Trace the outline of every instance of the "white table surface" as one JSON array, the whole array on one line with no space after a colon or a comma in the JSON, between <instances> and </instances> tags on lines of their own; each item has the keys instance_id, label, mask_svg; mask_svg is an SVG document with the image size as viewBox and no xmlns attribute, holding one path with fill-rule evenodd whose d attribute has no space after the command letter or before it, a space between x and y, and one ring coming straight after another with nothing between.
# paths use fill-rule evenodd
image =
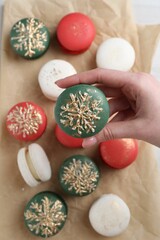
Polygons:
<instances>
[{"instance_id":1,"label":"white table surface","mask_svg":"<svg viewBox=\"0 0 160 240\"><path fill-rule=\"evenodd\" d=\"M133 11L135 16L135 19L138 24L160 24L160 0L132 0ZM156 78L160 80L160 41L156 52L157 53L155 53L152 66L151 74L155 76ZM1 38L2 21L3 11L3 6L4 0L0 0L0 40ZM156 147L153 148L155 148L155 152L157 156L159 167L160 165L160 149Z\"/></svg>"}]
</instances>

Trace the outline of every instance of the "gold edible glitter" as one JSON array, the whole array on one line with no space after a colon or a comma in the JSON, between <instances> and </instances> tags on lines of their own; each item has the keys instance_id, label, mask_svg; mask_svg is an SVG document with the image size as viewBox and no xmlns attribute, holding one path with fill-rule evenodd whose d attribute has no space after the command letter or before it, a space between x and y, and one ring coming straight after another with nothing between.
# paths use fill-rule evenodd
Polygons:
<instances>
[{"instance_id":1,"label":"gold edible glitter","mask_svg":"<svg viewBox=\"0 0 160 240\"><path fill-rule=\"evenodd\" d=\"M77 194L82 195L87 194L85 193L90 193L96 189L97 183L99 176L99 175L98 171L95 171L94 167L92 162L89 163L85 161L85 162L80 161L82 160L76 160L74 157L72 161L73 162L70 162L68 167L64 167L64 170L61 181L64 182L65 186L67 184L69 184L69 186L68 190L70 191L74 190Z\"/></svg>"},{"instance_id":2,"label":"gold edible glitter","mask_svg":"<svg viewBox=\"0 0 160 240\"><path fill-rule=\"evenodd\" d=\"M29 209L24 213L25 219L30 230L30 231L34 232L38 235L43 235L41 236L49 237L57 233L61 224L63 224L66 219L66 215L62 212L62 207L63 207L62 203L58 200L54 202L49 199L45 196L41 201L41 203L33 202L31 204L30 209Z\"/></svg>"},{"instance_id":3,"label":"gold edible glitter","mask_svg":"<svg viewBox=\"0 0 160 240\"><path fill-rule=\"evenodd\" d=\"M21 21L18 22L13 28L14 31L15 29L16 36L12 37L11 36L11 41L14 40L17 42L12 46L18 51L24 51L26 58L27 56L31 57L36 53L35 50L41 51L45 49L44 41L45 43L47 40L47 31L42 31L43 28L44 30L44 24L33 18L29 18L27 19L26 20L26 24L25 24Z\"/></svg>"},{"instance_id":4,"label":"gold edible glitter","mask_svg":"<svg viewBox=\"0 0 160 240\"><path fill-rule=\"evenodd\" d=\"M80 90L77 94L70 93L70 100L66 105L62 105L61 108L62 112L61 110L60 117L61 117L60 122L66 127L71 127L71 129L77 131L80 136L85 129L86 133L92 132L94 133L96 128L95 121L99 120L100 118L99 113L104 109L100 107L101 103L101 100L92 99L92 96L91 96L87 93L86 92L82 94Z\"/></svg>"},{"instance_id":5,"label":"gold edible glitter","mask_svg":"<svg viewBox=\"0 0 160 240\"><path fill-rule=\"evenodd\" d=\"M41 114L37 111L34 108L31 104L27 103L26 102L26 107L18 106L15 107L7 116L7 121L9 121L10 122L7 127L13 134L13 135L15 134L19 135L22 134L23 138L26 138L26 136L31 135L38 132L39 126L40 125L43 123Z\"/></svg>"}]
</instances>

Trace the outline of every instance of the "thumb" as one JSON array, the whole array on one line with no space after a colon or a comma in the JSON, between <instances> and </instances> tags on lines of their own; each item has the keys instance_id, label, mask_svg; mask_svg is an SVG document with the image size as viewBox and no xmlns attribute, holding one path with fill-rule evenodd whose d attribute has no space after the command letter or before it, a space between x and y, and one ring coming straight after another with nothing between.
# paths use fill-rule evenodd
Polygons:
<instances>
[{"instance_id":1,"label":"thumb","mask_svg":"<svg viewBox=\"0 0 160 240\"><path fill-rule=\"evenodd\" d=\"M106 124L106 125L97 135L87 138L84 139L82 144L83 148L87 148L97 143L113 139L126 138L137 138L138 133L139 131L135 123L135 120L128 120L130 121L126 121L112 122Z\"/></svg>"}]
</instances>

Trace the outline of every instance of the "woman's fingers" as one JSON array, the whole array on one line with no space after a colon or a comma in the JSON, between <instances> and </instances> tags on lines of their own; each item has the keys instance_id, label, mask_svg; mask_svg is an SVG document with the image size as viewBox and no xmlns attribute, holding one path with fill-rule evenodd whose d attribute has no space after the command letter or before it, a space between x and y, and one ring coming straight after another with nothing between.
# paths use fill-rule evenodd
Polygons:
<instances>
[{"instance_id":1,"label":"woman's fingers","mask_svg":"<svg viewBox=\"0 0 160 240\"><path fill-rule=\"evenodd\" d=\"M85 138L83 141L82 146L85 148L89 147L97 143L113 139L126 138L137 138L138 140L138 135L139 135L141 130L143 129L139 127L139 126L135 120L127 120L129 121L125 121L113 122L109 123L105 126L101 132L94 136L89 138Z\"/></svg>"},{"instance_id":2,"label":"woman's fingers","mask_svg":"<svg viewBox=\"0 0 160 240\"><path fill-rule=\"evenodd\" d=\"M122 97L118 98L113 98L108 100L109 105L110 109L110 115L111 117L114 113L119 112L126 110L130 108L130 104L129 103L125 97Z\"/></svg>"},{"instance_id":3,"label":"woman's fingers","mask_svg":"<svg viewBox=\"0 0 160 240\"><path fill-rule=\"evenodd\" d=\"M129 108L129 109L121 111L114 115L111 119L110 121L109 119L109 122L113 122L124 121L132 118L136 115L135 114L131 108Z\"/></svg>"},{"instance_id":4,"label":"woman's fingers","mask_svg":"<svg viewBox=\"0 0 160 240\"><path fill-rule=\"evenodd\" d=\"M103 84L95 84L94 86L98 88L103 92L106 97L122 97L120 96L124 95L121 90L122 89L116 88L107 87Z\"/></svg>"},{"instance_id":5,"label":"woman's fingers","mask_svg":"<svg viewBox=\"0 0 160 240\"><path fill-rule=\"evenodd\" d=\"M77 74L71 76L58 81L55 83L60 87L65 88L78 84L93 84L97 83L104 84L108 87L113 87L120 88L124 86L128 81L131 81L134 77L133 73L114 70L104 69L99 68L95 69Z\"/></svg>"}]
</instances>

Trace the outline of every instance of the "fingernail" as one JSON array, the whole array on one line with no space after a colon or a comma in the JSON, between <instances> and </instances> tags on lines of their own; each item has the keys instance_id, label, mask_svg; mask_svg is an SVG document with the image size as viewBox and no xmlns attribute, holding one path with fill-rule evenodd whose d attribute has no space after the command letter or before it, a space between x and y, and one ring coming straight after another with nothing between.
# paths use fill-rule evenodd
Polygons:
<instances>
[{"instance_id":1,"label":"fingernail","mask_svg":"<svg viewBox=\"0 0 160 240\"><path fill-rule=\"evenodd\" d=\"M55 84L57 84L61 82L61 80L65 79L63 78L58 80L57 81L56 79Z\"/></svg>"},{"instance_id":2,"label":"fingernail","mask_svg":"<svg viewBox=\"0 0 160 240\"><path fill-rule=\"evenodd\" d=\"M96 137L89 137L91 138L87 138L83 140L82 146L83 148L87 148L92 146L96 144L97 142L97 141Z\"/></svg>"},{"instance_id":3,"label":"fingernail","mask_svg":"<svg viewBox=\"0 0 160 240\"><path fill-rule=\"evenodd\" d=\"M59 80L55 81L55 84L59 83L58 82L58 81Z\"/></svg>"}]
</instances>

